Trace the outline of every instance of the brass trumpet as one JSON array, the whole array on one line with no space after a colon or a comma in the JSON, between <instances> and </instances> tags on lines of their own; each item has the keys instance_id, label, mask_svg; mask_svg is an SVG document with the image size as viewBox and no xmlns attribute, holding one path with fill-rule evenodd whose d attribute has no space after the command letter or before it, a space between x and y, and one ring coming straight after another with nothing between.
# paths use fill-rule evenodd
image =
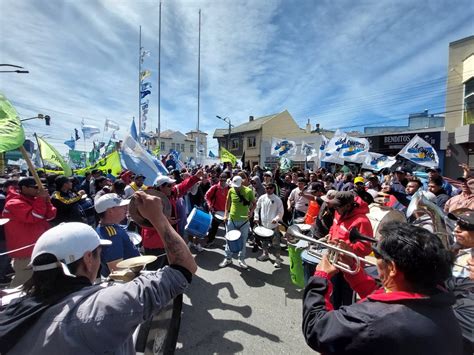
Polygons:
<instances>
[{"instance_id":1,"label":"brass trumpet","mask_svg":"<svg viewBox=\"0 0 474 355\"><path fill-rule=\"evenodd\" d=\"M307 236L301 233L300 229L297 225L293 225L288 227L287 232L289 236L298 239L306 241L312 245L317 245L325 247L331 252L328 255L329 260L333 265L339 269L352 275L360 271L361 264L363 263L374 266L377 264L373 262L368 260L367 260L356 255L356 254L335 246L322 241ZM308 253L313 256L321 259L324 255L321 250L309 247ZM339 256L342 254L353 259L355 265L349 265L339 260Z\"/></svg>"}]
</instances>

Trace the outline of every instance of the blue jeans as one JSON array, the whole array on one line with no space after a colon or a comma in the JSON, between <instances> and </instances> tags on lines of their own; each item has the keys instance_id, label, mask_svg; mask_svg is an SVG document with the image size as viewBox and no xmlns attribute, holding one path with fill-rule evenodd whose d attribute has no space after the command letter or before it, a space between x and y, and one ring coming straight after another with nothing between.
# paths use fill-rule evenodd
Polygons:
<instances>
[{"instance_id":1,"label":"blue jeans","mask_svg":"<svg viewBox=\"0 0 474 355\"><path fill-rule=\"evenodd\" d=\"M243 246L242 250L238 253L238 256L241 261L245 261L246 251L246 244L248 236L249 228L249 221L247 220L239 221L235 221L229 220L227 223L227 231L236 230L240 230L241 234L241 238L243 239ZM227 241L226 243L225 250L225 254L227 259L231 259L233 254L230 250Z\"/></svg>"}]
</instances>

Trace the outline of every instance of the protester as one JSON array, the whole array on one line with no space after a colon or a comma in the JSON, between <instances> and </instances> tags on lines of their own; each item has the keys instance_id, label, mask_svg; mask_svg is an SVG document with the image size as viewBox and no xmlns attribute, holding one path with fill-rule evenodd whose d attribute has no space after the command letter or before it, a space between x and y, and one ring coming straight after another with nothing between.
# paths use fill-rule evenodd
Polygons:
<instances>
[{"instance_id":1,"label":"protester","mask_svg":"<svg viewBox=\"0 0 474 355\"><path fill-rule=\"evenodd\" d=\"M221 173L218 182L211 187L206 193L205 198L209 211L213 216L210 229L207 238L207 248L213 245L215 240L216 234L218 230L219 225L222 223L224 214L227 195L229 190L229 186L227 184L227 176L225 173ZM217 213L222 213L222 219L215 217Z\"/></svg>"},{"instance_id":2,"label":"protester","mask_svg":"<svg viewBox=\"0 0 474 355\"><path fill-rule=\"evenodd\" d=\"M132 257L139 256L139 252L131 241L127 233L123 227L118 224L125 219L128 209L129 200L123 200L116 194L110 193L98 198L95 202L95 209L100 220L99 224L96 229L101 239L110 240L111 244L109 247L102 249L101 255L102 265L101 272L102 276L106 277L116 269L116 264L121 261Z\"/></svg>"},{"instance_id":3,"label":"protester","mask_svg":"<svg viewBox=\"0 0 474 355\"><path fill-rule=\"evenodd\" d=\"M83 215L82 215L79 202L85 193L84 191L80 191L76 194L72 189L72 181L68 177L61 175L55 178L56 190L52 195L51 201L57 210L56 218L53 220L53 224L57 225L64 222L83 222Z\"/></svg>"},{"instance_id":4,"label":"protester","mask_svg":"<svg viewBox=\"0 0 474 355\"><path fill-rule=\"evenodd\" d=\"M446 203L449 199L450 197L447 193L443 188L443 180L442 178L438 176L439 177L434 177L429 179L428 186L428 191L432 193L436 196L436 200L435 201L436 205L442 209L444 209L444 207Z\"/></svg>"},{"instance_id":5,"label":"protester","mask_svg":"<svg viewBox=\"0 0 474 355\"><path fill-rule=\"evenodd\" d=\"M355 275L344 274L349 283L362 299L359 303L334 310L328 298L332 287L330 279L338 271L325 256L317 268L314 276L305 288L303 312L303 333L309 346L315 350L327 354L355 353L360 354L410 354L429 355L462 354L461 332L452 308L454 297L439 287L451 274L452 258L438 237L420 228L397 222L387 224L381 231L382 239L372 249L377 259L377 269L383 286L379 289L375 280L365 274L363 268Z\"/></svg>"},{"instance_id":6,"label":"protester","mask_svg":"<svg viewBox=\"0 0 474 355\"><path fill-rule=\"evenodd\" d=\"M293 189L290 194L288 200L288 210L293 210L294 218L304 217L307 211L309 203L307 199L303 196L305 189L306 181L303 177L298 178L298 183L297 188Z\"/></svg>"},{"instance_id":7,"label":"protester","mask_svg":"<svg viewBox=\"0 0 474 355\"><path fill-rule=\"evenodd\" d=\"M273 248L275 258L274 265L277 269L281 267L282 260L280 254L281 249L280 242L281 235L278 226L279 226L278 222L282 220L284 212L283 208L283 204L280 198L275 194L276 184L270 183L265 185L266 194L259 197L256 204L256 208L254 212L254 220L256 225L260 225L273 231L273 235L271 239L271 245ZM260 261L270 260L269 251L270 244L265 241L262 244L263 254L256 259Z\"/></svg>"},{"instance_id":8,"label":"protester","mask_svg":"<svg viewBox=\"0 0 474 355\"><path fill-rule=\"evenodd\" d=\"M7 250L11 252L10 256L13 260L13 267L15 275L9 287L16 287L22 284L31 277L32 271L26 268L31 260L31 254L33 250L33 245L37 240L41 234L50 228L49 222L56 217L56 209L52 204L47 191L39 188L34 178L28 177L19 180L17 192L14 186L10 186L8 192L5 205L2 216L9 219L9 223L4 224Z\"/></svg>"},{"instance_id":9,"label":"protester","mask_svg":"<svg viewBox=\"0 0 474 355\"><path fill-rule=\"evenodd\" d=\"M128 198L132 196L134 192L139 191L145 191L148 187L144 184L145 176L141 174L138 174L133 177L133 181L128 185L125 188L125 198Z\"/></svg>"},{"instance_id":10,"label":"protester","mask_svg":"<svg viewBox=\"0 0 474 355\"><path fill-rule=\"evenodd\" d=\"M49 230L40 237L33 251L33 277L25 287L26 296L13 301L0 315L0 322L5 325L0 328L0 352L12 354L78 354L101 353L128 354L135 353L132 334L140 323L157 313L176 296L184 292L197 268L194 259L182 239L167 221L163 213L160 199L137 192L137 206L140 214L150 221L163 238L170 266L157 271L138 276L131 282L114 284L113 286L93 285L101 264L100 251L111 242L101 239L91 227L81 223L66 223ZM13 317L20 312L24 315L18 319Z\"/></svg>"},{"instance_id":11,"label":"protester","mask_svg":"<svg viewBox=\"0 0 474 355\"><path fill-rule=\"evenodd\" d=\"M249 226L249 220L255 208L255 198L251 189L247 187L243 186L243 178L237 175L233 177L230 185L231 187L228 193L224 217L224 221L227 225L227 231L236 230L240 231L243 244L242 250L238 253L239 265L242 269L247 269L248 267L245 261L246 251L246 244L248 236ZM225 259L218 266L222 268L232 264L232 252L229 247L229 243L227 241L225 249Z\"/></svg>"},{"instance_id":12,"label":"protester","mask_svg":"<svg viewBox=\"0 0 474 355\"><path fill-rule=\"evenodd\" d=\"M365 186L365 179L362 177L356 177L354 180L354 187L353 191L365 202L369 205L374 202L374 199L371 194L366 191Z\"/></svg>"},{"instance_id":13,"label":"protester","mask_svg":"<svg viewBox=\"0 0 474 355\"><path fill-rule=\"evenodd\" d=\"M459 209L463 208L474 210L474 195L469 187L469 183L474 183L474 178L467 180L463 178L461 186L461 192L457 195L450 198L446 203L444 207L444 211L448 213L452 212Z\"/></svg>"}]
</instances>

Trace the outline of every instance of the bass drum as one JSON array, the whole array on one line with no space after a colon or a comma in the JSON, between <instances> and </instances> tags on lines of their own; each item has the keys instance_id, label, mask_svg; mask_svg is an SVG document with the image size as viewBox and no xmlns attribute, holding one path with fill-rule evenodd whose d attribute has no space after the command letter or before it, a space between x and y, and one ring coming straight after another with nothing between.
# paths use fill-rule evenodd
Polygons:
<instances>
[{"instance_id":1,"label":"bass drum","mask_svg":"<svg viewBox=\"0 0 474 355\"><path fill-rule=\"evenodd\" d=\"M155 315L145 322L140 325L134 335L135 339L135 347L136 353L148 354L152 355L157 354L174 354L175 352L180 326L183 299L183 295L181 294L168 303L159 313Z\"/></svg>"},{"instance_id":2,"label":"bass drum","mask_svg":"<svg viewBox=\"0 0 474 355\"><path fill-rule=\"evenodd\" d=\"M402 223L406 223L407 221L405 215L400 211L394 209L390 207L375 205L377 204L371 204L369 207L370 212L367 215L371 223L373 230L374 234L374 238L380 239L380 231L384 225L388 222L395 221Z\"/></svg>"}]
</instances>

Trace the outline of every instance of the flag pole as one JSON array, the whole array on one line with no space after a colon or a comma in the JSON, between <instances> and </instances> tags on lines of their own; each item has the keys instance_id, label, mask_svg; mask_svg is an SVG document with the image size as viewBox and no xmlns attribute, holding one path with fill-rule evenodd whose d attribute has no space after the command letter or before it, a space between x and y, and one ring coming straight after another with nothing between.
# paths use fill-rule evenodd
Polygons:
<instances>
[{"instance_id":1,"label":"flag pole","mask_svg":"<svg viewBox=\"0 0 474 355\"><path fill-rule=\"evenodd\" d=\"M42 183L32 162L31 161L25 148L24 148L22 144L19 148L20 152L22 153L23 157L26 162L29 169L32 175L35 180L37 185L40 192L44 192L44 188Z\"/></svg>"},{"instance_id":2,"label":"flag pole","mask_svg":"<svg viewBox=\"0 0 474 355\"><path fill-rule=\"evenodd\" d=\"M201 40L201 9L199 9L199 21L198 42L198 69L198 86L197 107L197 128L196 145L195 150L196 148L196 163L199 164L200 162L199 156L200 154L200 149L199 145L200 141L200 90L200 62Z\"/></svg>"},{"instance_id":3,"label":"flag pole","mask_svg":"<svg viewBox=\"0 0 474 355\"><path fill-rule=\"evenodd\" d=\"M34 136L37 142L38 150L41 162L42 162L42 167L45 168L45 166L43 158L41 152L40 144L36 133L34 133Z\"/></svg>"},{"instance_id":4,"label":"flag pole","mask_svg":"<svg viewBox=\"0 0 474 355\"><path fill-rule=\"evenodd\" d=\"M141 124L142 126L141 117L141 55L142 51L141 38L141 24L139 27L139 41L138 70L138 117L139 121L138 134L138 142L141 143Z\"/></svg>"}]
</instances>

